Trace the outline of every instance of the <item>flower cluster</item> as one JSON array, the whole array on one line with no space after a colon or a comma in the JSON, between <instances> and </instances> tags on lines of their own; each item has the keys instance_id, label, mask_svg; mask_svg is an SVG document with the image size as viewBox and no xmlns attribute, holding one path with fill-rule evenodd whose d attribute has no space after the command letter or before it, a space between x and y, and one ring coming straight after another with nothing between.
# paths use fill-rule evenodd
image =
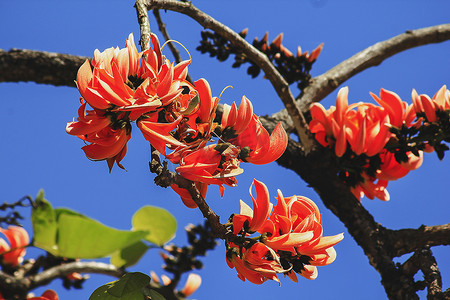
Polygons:
<instances>
[{"instance_id":1,"label":"flower cluster","mask_svg":"<svg viewBox=\"0 0 450 300\"><path fill-rule=\"evenodd\" d=\"M250 186L250 195L253 201L253 210L241 200L241 212L232 217L233 229L234 234L241 234L245 237L256 232L261 234L258 239L244 245L238 245L234 243L229 243L226 259L230 268L236 268L239 278L259 285L269 279L280 282L276 275L280 273L287 275L291 280L298 282L295 272L308 279L315 279L317 275L317 266L323 266L332 263L336 257L336 253L333 247L344 238L342 233L334 236L323 236L322 219L318 208L312 200L301 196L283 197L281 191L277 190L277 203L275 207L270 203L268 190L264 183L254 180L255 187L257 195L256 200L252 195Z\"/></svg>"},{"instance_id":2,"label":"flower cluster","mask_svg":"<svg viewBox=\"0 0 450 300\"><path fill-rule=\"evenodd\" d=\"M379 96L371 94L379 105L361 102L350 105L348 103L348 87L340 89L337 98L336 105L327 110L319 103L314 103L310 109L312 119L309 125L311 132L315 134L316 139L322 146L333 148L343 171L339 174L351 187L354 194L358 199L365 195L370 199L376 197L382 200L389 200L389 195L386 189L389 180L395 180L404 176L411 170L419 168L423 159L422 149L411 151L407 149L401 152L387 149L387 145L398 141L395 130L411 128L415 131L420 125L420 121L416 121L416 111L413 105L409 105L393 92L381 89Z\"/></svg>"},{"instance_id":3,"label":"flower cluster","mask_svg":"<svg viewBox=\"0 0 450 300\"><path fill-rule=\"evenodd\" d=\"M0 261L4 264L6 264L14 267L18 265L22 262L26 252L26 247L29 243L29 238L28 234L24 228L16 226L10 226L6 229L0 228L0 232L4 235L9 243L9 245L4 239L0 238Z\"/></svg>"},{"instance_id":4,"label":"flower cluster","mask_svg":"<svg viewBox=\"0 0 450 300\"><path fill-rule=\"evenodd\" d=\"M131 33L124 49L110 48L102 52L96 50L92 61L93 71L88 60L80 67L77 77L77 85L82 98L77 120L67 124L67 132L86 141L87 145L82 148L88 158L94 160L106 160L110 170L115 163L122 169L121 161L127 152L126 145L131 136L131 122L135 122L146 140L150 142L151 146L173 163L179 165L175 170L182 176L194 182L204 197L209 184L219 185L223 194L223 185L234 186L236 182L235 176L241 173L240 162L247 162L261 164L272 162L281 156L287 145L287 135L279 124L271 135L263 128L259 119L254 113L251 102L244 96L238 108L234 102L232 106L225 106L222 118L220 123L215 120L219 98L213 97L208 82L204 79L199 79L193 84L185 80L190 59L176 65L172 63L162 54L160 45L156 36L152 33L151 38L153 47L141 52L137 50ZM188 192L175 184L171 187L177 192L188 207L197 207ZM94 110L85 110L88 103ZM172 150L167 154L166 149Z\"/></svg>"}]
</instances>

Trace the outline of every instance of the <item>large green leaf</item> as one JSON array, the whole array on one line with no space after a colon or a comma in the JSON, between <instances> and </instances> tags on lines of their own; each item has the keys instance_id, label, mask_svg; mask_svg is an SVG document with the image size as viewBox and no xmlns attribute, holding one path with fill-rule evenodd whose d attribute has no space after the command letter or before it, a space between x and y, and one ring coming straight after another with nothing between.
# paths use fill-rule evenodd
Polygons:
<instances>
[{"instance_id":1,"label":"large green leaf","mask_svg":"<svg viewBox=\"0 0 450 300\"><path fill-rule=\"evenodd\" d=\"M59 214L58 221L58 238L57 242L58 250L58 256L73 258L98 258L108 256L119 250L129 246L139 241L145 237L147 233L146 231L130 231L118 230L104 225L92 219L79 215L64 212Z\"/></svg>"},{"instance_id":2,"label":"large green leaf","mask_svg":"<svg viewBox=\"0 0 450 300\"><path fill-rule=\"evenodd\" d=\"M145 300L144 292L144 288L148 285L150 281L150 277L142 273L136 272L128 273L121 277L119 280L111 282L96 289L92 294L88 300L117 300L121 299L126 300Z\"/></svg>"},{"instance_id":3,"label":"large green leaf","mask_svg":"<svg viewBox=\"0 0 450 300\"><path fill-rule=\"evenodd\" d=\"M97 221L65 208L53 209L50 203L45 199L41 190L36 199L36 204L32 212L32 219L34 234L34 246L41 248L55 255L70 258L98 258L108 256L119 250L129 246L143 239L148 233L148 231L130 231L118 230L104 225Z\"/></svg>"},{"instance_id":4,"label":"large green leaf","mask_svg":"<svg viewBox=\"0 0 450 300\"><path fill-rule=\"evenodd\" d=\"M129 267L137 263L141 257L145 254L149 247L144 243L142 241L138 241L138 242L122 249L114 253L111 258L111 263L117 267Z\"/></svg>"},{"instance_id":5,"label":"large green leaf","mask_svg":"<svg viewBox=\"0 0 450 300\"><path fill-rule=\"evenodd\" d=\"M176 220L173 215L166 210L158 207L150 206L144 206L135 213L132 219L133 230L146 230L149 232L145 238L148 241L155 244L160 246L169 241L175 236L177 225Z\"/></svg>"}]
</instances>

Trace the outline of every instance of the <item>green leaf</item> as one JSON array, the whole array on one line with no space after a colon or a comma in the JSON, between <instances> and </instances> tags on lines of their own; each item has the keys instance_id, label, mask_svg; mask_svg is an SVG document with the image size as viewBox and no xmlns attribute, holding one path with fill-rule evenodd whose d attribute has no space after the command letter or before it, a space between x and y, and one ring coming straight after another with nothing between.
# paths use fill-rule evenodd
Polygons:
<instances>
[{"instance_id":1,"label":"green leaf","mask_svg":"<svg viewBox=\"0 0 450 300\"><path fill-rule=\"evenodd\" d=\"M92 219L79 215L64 212L59 215L58 222L58 238L57 242L58 248L58 255L69 258L98 258L108 256L119 250L129 246L144 238L148 232L144 231L130 231L118 230L104 225Z\"/></svg>"},{"instance_id":2,"label":"green leaf","mask_svg":"<svg viewBox=\"0 0 450 300\"><path fill-rule=\"evenodd\" d=\"M33 228L34 246L41 248L51 253L57 250L56 240L57 232L57 227L56 216L54 211L51 205L44 197L44 191L40 190L35 200L35 205L32 210L31 220Z\"/></svg>"},{"instance_id":3,"label":"green leaf","mask_svg":"<svg viewBox=\"0 0 450 300\"><path fill-rule=\"evenodd\" d=\"M166 243L174 237L176 231L177 225L176 220L173 215L166 210L158 207L150 206L144 206L135 213L132 219L133 230L145 230L149 231L145 239L150 242L160 246Z\"/></svg>"},{"instance_id":4,"label":"green leaf","mask_svg":"<svg viewBox=\"0 0 450 300\"><path fill-rule=\"evenodd\" d=\"M137 263L144 254L145 254L149 247L141 241L124 248L119 251L114 253L111 258L111 263L117 267L129 267Z\"/></svg>"},{"instance_id":5,"label":"green leaf","mask_svg":"<svg viewBox=\"0 0 450 300\"><path fill-rule=\"evenodd\" d=\"M143 289L148 285L150 281L150 277L142 273L136 272L132 273L128 273L121 277L119 280L111 282L96 289L92 294L88 300L116 300L120 299L127 300L144 300L145 298L143 293Z\"/></svg>"},{"instance_id":6,"label":"green leaf","mask_svg":"<svg viewBox=\"0 0 450 300\"><path fill-rule=\"evenodd\" d=\"M161 294L154 290L150 290L149 293L151 300L166 300L166 298L164 298Z\"/></svg>"},{"instance_id":7,"label":"green leaf","mask_svg":"<svg viewBox=\"0 0 450 300\"><path fill-rule=\"evenodd\" d=\"M56 256L71 258L98 258L108 256L122 249L132 245L140 241L148 234L147 230L141 231L137 230L133 231L118 230L104 225L97 221L87 217L77 212L64 208L53 209L51 205L44 197L43 191L40 191L35 201L35 206L32 211L32 221L34 233L34 246L38 247L47 251Z\"/></svg>"}]
</instances>

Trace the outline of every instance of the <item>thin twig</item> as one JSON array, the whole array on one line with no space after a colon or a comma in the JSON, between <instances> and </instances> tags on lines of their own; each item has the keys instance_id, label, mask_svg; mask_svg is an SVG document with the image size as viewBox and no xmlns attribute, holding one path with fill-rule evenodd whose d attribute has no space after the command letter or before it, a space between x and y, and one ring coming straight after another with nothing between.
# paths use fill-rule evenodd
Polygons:
<instances>
[{"instance_id":1,"label":"thin twig","mask_svg":"<svg viewBox=\"0 0 450 300\"><path fill-rule=\"evenodd\" d=\"M135 6L137 14L138 22L140 26L140 41L139 41L141 48L141 50L146 50L149 45L151 31L149 21L147 10L143 0L136 0Z\"/></svg>"},{"instance_id":2,"label":"thin twig","mask_svg":"<svg viewBox=\"0 0 450 300\"><path fill-rule=\"evenodd\" d=\"M228 231L225 226L220 223L220 219L214 211L210 208L197 189L192 181L188 180L181 176L176 173L172 172L167 169L166 165L162 166L160 159L160 155L158 151L152 147L151 159L150 166L150 171L156 174L155 183L160 186L167 187L171 185L176 184L181 188L188 190L192 198L197 205L200 210L205 218L209 221L212 229L216 237L224 239Z\"/></svg>"},{"instance_id":3,"label":"thin twig","mask_svg":"<svg viewBox=\"0 0 450 300\"><path fill-rule=\"evenodd\" d=\"M162 20L160 13L158 9L153 9L153 13L157 22L159 30L160 30L164 37L166 41L172 40L171 39L167 31L165 23ZM171 50L172 54L174 57L176 62L178 63L182 62L181 56L179 51L178 50L173 44L174 43L168 43L169 49ZM189 74L187 74L186 79L188 81L192 83L193 82Z\"/></svg>"}]
</instances>

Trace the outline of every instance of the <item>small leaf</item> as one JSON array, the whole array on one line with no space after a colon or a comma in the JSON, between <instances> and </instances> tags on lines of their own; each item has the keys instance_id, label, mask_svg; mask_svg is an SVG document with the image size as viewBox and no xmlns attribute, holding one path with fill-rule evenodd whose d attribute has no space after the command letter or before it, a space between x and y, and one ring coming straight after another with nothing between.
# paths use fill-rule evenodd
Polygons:
<instances>
[{"instance_id":1,"label":"small leaf","mask_svg":"<svg viewBox=\"0 0 450 300\"><path fill-rule=\"evenodd\" d=\"M175 235L176 230L177 226L176 219L166 210L158 207L150 206L144 206L135 213L132 219L133 230L146 230L149 232L145 238L148 241L155 244L160 246L172 239Z\"/></svg>"},{"instance_id":2,"label":"small leaf","mask_svg":"<svg viewBox=\"0 0 450 300\"><path fill-rule=\"evenodd\" d=\"M122 249L119 251L114 253L111 258L111 263L117 267L129 267L137 263L144 254L145 254L149 247L144 243L142 241L138 241L138 242Z\"/></svg>"},{"instance_id":3,"label":"small leaf","mask_svg":"<svg viewBox=\"0 0 450 300\"><path fill-rule=\"evenodd\" d=\"M150 277L142 273L135 272L133 273L128 273L123 276L118 280L111 282L100 287L95 290L90 297L89 300L144 300L145 298L143 293L143 289L148 285L150 281Z\"/></svg>"}]
</instances>

